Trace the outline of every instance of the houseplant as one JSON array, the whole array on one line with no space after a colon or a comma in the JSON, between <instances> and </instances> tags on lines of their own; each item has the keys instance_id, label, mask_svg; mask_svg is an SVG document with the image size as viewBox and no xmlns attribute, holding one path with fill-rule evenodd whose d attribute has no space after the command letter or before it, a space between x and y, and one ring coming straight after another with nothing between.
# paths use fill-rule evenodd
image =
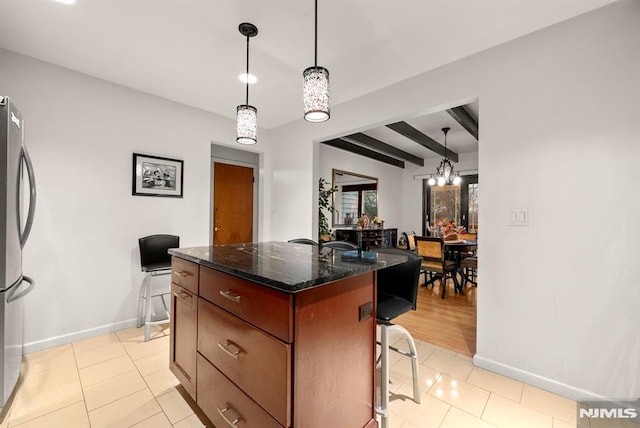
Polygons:
<instances>
[{"instance_id":1,"label":"houseplant","mask_svg":"<svg viewBox=\"0 0 640 428\"><path fill-rule=\"evenodd\" d=\"M319 219L318 226L318 233L319 241L326 241L330 240L330 231L328 219L325 213L325 210L333 214L335 209L331 202L333 194L338 190L337 186L326 188L329 184L322 176L319 180L319 210L318 215Z\"/></svg>"}]
</instances>

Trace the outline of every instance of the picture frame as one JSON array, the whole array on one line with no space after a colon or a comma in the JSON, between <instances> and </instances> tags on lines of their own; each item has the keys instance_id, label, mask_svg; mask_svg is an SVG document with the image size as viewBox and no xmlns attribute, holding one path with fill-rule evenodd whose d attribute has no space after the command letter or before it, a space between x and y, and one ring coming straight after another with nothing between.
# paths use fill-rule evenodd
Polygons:
<instances>
[{"instance_id":1,"label":"picture frame","mask_svg":"<svg viewBox=\"0 0 640 428\"><path fill-rule=\"evenodd\" d=\"M181 160L136 153L133 153L132 195L139 196L172 197L183 198L183 161Z\"/></svg>"}]
</instances>

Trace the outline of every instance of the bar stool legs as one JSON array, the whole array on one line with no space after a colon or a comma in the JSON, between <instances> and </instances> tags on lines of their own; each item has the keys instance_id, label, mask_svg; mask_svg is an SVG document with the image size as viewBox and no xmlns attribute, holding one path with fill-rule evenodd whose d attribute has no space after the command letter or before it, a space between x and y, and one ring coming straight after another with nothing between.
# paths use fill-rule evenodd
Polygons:
<instances>
[{"instance_id":1,"label":"bar stool legs","mask_svg":"<svg viewBox=\"0 0 640 428\"><path fill-rule=\"evenodd\" d=\"M380 329L380 336L381 353L379 359L381 368L380 385L380 404L376 409L376 413L381 415L382 424L382 428L389 428L388 418L389 406L389 350L392 350L400 354L411 358L412 368L413 390L413 399L416 403L420 404L420 385L418 369L417 352L414 340L411 335L404 327L388 323L379 323ZM407 340L409 347L409 352L394 347L389 344L389 336L400 334Z\"/></svg>"},{"instance_id":2,"label":"bar stool legs","mask_svg":"<svg viewBox=\"0 0 640 428\"><path fill-rule=\"evenodd\" d=\"M139 295L138 303L137 322L137 326L138 328L144 325L145 331L145 342L150 341L150 331L151 325L167 323L170 319L170 315L169 310L163 296L171 294L170 292L154 294L152 292L152 278L157 276L170 274L171 270L165 270L163 271L152 271L145 274ZM151 320L151 303L153 297L160 297L163 306L166 313L166 318L154 321Z\"/></svg>"}]
</instances>

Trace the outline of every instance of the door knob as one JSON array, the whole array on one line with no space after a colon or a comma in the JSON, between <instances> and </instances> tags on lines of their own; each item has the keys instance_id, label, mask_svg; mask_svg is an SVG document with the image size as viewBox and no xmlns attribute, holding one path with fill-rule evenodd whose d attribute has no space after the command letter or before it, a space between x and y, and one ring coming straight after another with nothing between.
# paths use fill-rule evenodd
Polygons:
<instances>
[{"instance_id":1,"label":"door knob","mask_svg":"<svg viewBox=\"0 0 640 428\"><path fill-rule=\"evenodd\" d=\"M221 230L221 228L220 228L216 226L215 228L214 226L214 231L216 231L216 232Z\"/></svg>"}]
</instances>

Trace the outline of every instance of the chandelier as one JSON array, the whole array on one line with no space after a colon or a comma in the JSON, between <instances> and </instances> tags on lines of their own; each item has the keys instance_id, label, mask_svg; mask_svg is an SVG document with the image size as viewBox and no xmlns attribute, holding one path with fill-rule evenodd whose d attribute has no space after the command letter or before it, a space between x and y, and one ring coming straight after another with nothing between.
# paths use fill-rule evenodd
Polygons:
<instances>
[{"instance_id":1,"label":"chandelier","mask_svg":"<svg viewBox=\"0 0 640 428\"><path fill-rule=\"evenodd\" d=\"M317 65L317 33L318 11L317 0L315 0L315 36L314 59L314 66L306 68L303 73L303 89L304 119L310 122L324 122L330 118L329 70L325 68Z\"/></svg>"},{"instance_id":2,"label":"chandelier","mask_svg":"<svg viewBox=\"0 0 640 428\"><path fill-rule=\"evenodd\" d=\"M242 35L246 37L247 52L246 55L246 95L245 104L237 105L237 137L236 141L241 144L256 144L257 140L257 109L253 106L249 105L249 38L254 37L258 34L258 30L256 26L250 23L240 23L239 30Z\"/></svg>"},{"instance_id":3,"label":"chandelier","mask_svg":"<svg viewBox=\"0 0 640 428\"><path fill-rule=\"evenodd\" d=\"M447 134L451 128L447 127L442 128L445 138L444 143L445 155L436 170L436 173L431 175L431 176L428 180L428 184L432 186L437 183L438 186L449 185L459 185L461 182L461 178L458 173L454 173L454 169L453 165L446 155L448 154L447 147Z\"/></svg>"}]
</instances>

